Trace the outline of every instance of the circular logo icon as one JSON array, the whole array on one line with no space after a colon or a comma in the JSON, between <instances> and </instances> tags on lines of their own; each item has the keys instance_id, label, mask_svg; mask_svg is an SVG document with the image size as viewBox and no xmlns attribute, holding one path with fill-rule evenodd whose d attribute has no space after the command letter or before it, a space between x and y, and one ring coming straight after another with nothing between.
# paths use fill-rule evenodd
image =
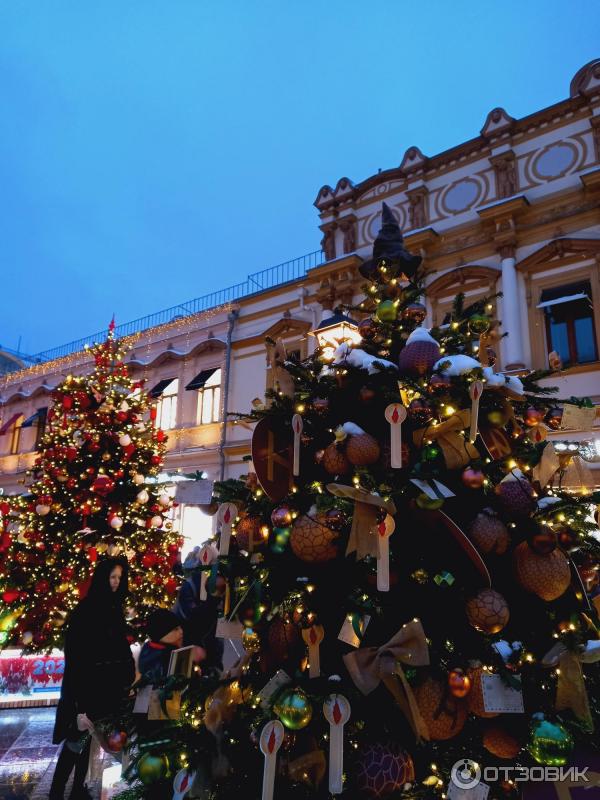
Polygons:
<instances>
[{"instance_id":1,"label":"circular logo icon","mask_svg":"<svg viewBox=\"0 0 600 800\"><path fill-rule=\"evenodd\" d=\"M479 765L471 759L461 759L452 766L451 773L451 779L454 784L461 789L469 789L473 788L479 784L481 777L481 769Z\"/></svg>"}]
</instances>

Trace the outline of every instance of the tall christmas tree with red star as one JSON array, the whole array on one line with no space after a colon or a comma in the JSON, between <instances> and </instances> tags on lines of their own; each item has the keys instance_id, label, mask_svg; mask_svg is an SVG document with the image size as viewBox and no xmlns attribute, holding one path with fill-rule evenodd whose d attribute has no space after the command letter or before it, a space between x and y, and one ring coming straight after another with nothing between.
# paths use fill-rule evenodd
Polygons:
<instances>
[{"instance_id":1,"label":"tall christmas tree with red star","mask_svg":"<svg viewBox=\"0 0 600 800\"><path fill-rule=\"evenodd\" d=\"M61 629L70 611L85 594L95 563L106 556L126 556L130 566L130 584L134 591L134 603L169 606L179 585L171 570L181 542L167 517L173 501L167 492L148 479L160 472L167 436L155 424L156 411L141 382L132 378L124 361L126 346L114 337L114 320L104 343L91 347L95 367L90 375L68 376L54 392L54 403L47 416L47 428L29 477L31 481L26 493L14 503L7 527L8 545L0 577L4 606L2 630L4 644L39 650L61 645ZM136 618L136 610L132 605L129 616Z\"/></svg>"}]
</instances>

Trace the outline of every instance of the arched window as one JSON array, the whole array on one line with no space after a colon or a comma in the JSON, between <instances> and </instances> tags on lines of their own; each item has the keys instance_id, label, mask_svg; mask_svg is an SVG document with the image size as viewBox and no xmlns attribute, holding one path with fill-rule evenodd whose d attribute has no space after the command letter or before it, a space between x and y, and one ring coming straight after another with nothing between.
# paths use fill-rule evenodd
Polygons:
<instances>
[{"instance_id":1,"label":"arched window","mask_svg":"<svg viewBox=\"0 0 600 800\"><path fill-rule=\"evenodd\" d=\"M478 301L497 292L497 283L500 276L500 270L480 265L473 265L456 268L445 273L431 282L426 288L427 297L431 305L432 321L434 326L443 324L444 320L451 311L456 297L460 292L466 296L464 303L465 308Z\"/></svg>"}]
</instances>

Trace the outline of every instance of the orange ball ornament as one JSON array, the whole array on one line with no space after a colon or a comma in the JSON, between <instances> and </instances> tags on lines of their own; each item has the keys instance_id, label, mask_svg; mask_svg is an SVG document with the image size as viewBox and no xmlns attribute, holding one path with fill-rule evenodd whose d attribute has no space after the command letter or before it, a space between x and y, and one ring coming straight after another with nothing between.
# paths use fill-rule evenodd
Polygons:
<instances>
[{"instance_id":1,"label":"orange ball ornament","mask_svg":"<svg viewBox=\"0 0 600 800\"><path fill-rule=\"evenodd\" d=\"M308 513L299 517L295 520L290 538L290 546L297 558L308 563L324 563L337 557L336 541L339 534L325 524L325 518L317 513L314 506Z\"/></svg>"},{"instance_id":2,"label":"orange ball ornament","mask_svg":"<svg viewBox=\"0 0 600 800\"><path fill-rule=\"evenodd\" d=\"M501 594L492 589L484 589L466 602L466 614L471 625L478 630L487 634L497 633L503 629L508 622L510 614L507 602Z\"/></svg>"},{"instance_id":3,"label":"orange ball ornament","mask_svg":"<svg viewBox=\"0 0 600 800\"><path fill-rule=\"evenodd\" d=\"M471 688L471 680L462 669L457 668L450 671L448 675L448 686L451 693L454 697L461 698L465 697L469 692Z\"/></svg>"}]
</instances>

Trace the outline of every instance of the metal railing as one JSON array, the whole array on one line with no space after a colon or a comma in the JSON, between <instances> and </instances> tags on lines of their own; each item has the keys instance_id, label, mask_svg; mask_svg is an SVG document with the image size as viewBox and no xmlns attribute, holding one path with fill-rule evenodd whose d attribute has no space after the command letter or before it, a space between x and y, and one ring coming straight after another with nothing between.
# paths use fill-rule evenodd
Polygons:
<instances>
[{"instance_id":1,"label":"metal railing","mask_svg":"<svg viewBox=\"0 0 600 800\"><path fill-rule=\"evenodd\" d=\"M188 316L208 310L301 278L311 269L323 263L324 255L320 249L299 257L248 275L245 281L137 319L117 326L114 333L120 337L126 336ZM62 357L78 351L105 339L106 329L60 346L36 354L29 359L39 363Z\"/></svg>"}]
</instances>

